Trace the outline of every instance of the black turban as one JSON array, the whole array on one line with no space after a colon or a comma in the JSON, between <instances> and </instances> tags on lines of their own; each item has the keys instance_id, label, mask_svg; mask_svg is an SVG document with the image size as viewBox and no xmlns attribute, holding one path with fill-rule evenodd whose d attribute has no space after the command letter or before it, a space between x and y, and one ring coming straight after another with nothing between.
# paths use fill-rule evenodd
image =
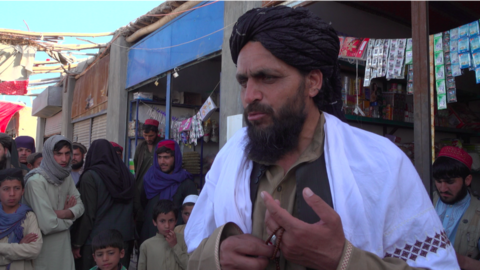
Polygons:
<instances>
[{"instance_id":1,"label":"black turban","mask_svg":"<svg viewBox=\"0 0 480 270\"><path fill-rule=\"evenodd\" d=\"M240 17L233 29L230 39L230 46L233 63L237 64L238 55L243 47L250 41L258 41L276 57L304 73L314 70L320 70L324 78L321 92L316 96L315 101L319 109L335 115L343 120L341 86L338 70L339 39L335 30L328 24L305 8L292 8L284 6L278 6L271 8L258 8L250 10Z\"/></svg>"}]
</instances>

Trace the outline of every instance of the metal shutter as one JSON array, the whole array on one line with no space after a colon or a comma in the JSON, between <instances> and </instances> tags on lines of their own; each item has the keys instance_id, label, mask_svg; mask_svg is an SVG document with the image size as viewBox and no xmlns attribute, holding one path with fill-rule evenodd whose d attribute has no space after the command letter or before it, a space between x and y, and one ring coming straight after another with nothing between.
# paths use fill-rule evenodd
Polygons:
<instances>
[{"instance_id":1,"label":"metal shutter","mask_svg":"<svg viewBox=\"0 0 480 270\"><path fill-rule=\"evenodd\" d=\"M105 139L106 137L106 130L107 118L107 114L106 114L93 118L92 133L91 142L92 142L98 139Z\"/></svg>"},{"instance_id":2,"label":"metal shutter","mask_svg":"<svg viewBox=\"0 0 480 270\"><path fill-rule=\"evenodd\" d=\"M46 119L45 130L45 137L49 137L53 135L56 135L61 133L62 113L63 112L60 112L51 117Z\"/></svg>"},{"instance_id":3,"label":"metal shutter","mask_svg":"<svg viewBox=\"0 0 480 270\"><path fill-rule=\"evenodd\" d=\"M91 119L87 119L87 120L82 121L75 123L74 124L73 142L78 142L84 145L88 149L90 145L91 125Z\"/></svg>"}]
</instances>

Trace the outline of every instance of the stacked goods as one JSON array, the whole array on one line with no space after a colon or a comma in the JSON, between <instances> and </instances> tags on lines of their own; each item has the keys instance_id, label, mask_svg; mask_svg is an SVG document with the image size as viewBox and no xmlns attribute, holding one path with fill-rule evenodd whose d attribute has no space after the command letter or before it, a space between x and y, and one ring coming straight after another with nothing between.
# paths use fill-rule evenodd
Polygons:
<instances>
[{"instance_id":1,"label":"stacked goods","mask_svg":"<svg viewBox=\"0 0 480 270\"><path fill-rule=\"evenodd\" d=\"M183 165L182 167L191 174L200 174L200 157L199 153L195 152L186 152L188 153L183 153Z\"/></svg>"}]
</instances>

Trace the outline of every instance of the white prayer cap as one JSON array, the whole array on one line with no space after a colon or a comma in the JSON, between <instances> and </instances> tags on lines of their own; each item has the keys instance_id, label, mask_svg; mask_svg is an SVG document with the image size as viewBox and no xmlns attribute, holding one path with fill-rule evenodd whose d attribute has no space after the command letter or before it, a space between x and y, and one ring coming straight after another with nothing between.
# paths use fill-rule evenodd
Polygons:
<instances>
[{"instance_id":1,"label":"white prayer cap","mask_svg":"<svg viewBox=\"0 0 480 270\"><path fill-rule=\"evenodd\" d=\"M185 198L182 205L186 204L187 203L193 203L195 204L199 196L197 195L192 195L194 194L190 195L189 195L186 197Z\"/></svg>"}]
</instances>

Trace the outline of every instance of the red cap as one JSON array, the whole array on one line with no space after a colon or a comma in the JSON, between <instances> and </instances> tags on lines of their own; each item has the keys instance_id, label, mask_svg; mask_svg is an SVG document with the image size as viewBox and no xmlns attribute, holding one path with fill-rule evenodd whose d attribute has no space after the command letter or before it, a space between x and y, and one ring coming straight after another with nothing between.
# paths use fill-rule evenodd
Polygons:
<instances>
[{"instance_id":1,"label":"red cap","mask_svg":"<svg viewBox=\"0 0 480 270\"><path fill-rule=\"evenodd\" d=\"M114 142L110 142L113 147L116 148L120 148L120 149L123 154L123 147L118 144Z\"/></svg>"},{"instance_id":2,"label":"red cap","mask_svg":"<svg viewBox=\"0 0 480 270\"><path fill-rule=\"evenodd\" d=\"M160 142L159 142L157 146L157 148L163 147L163 146L172 150L173 151L175 151L175 142L171 140L164 140Z\"/></svg>"},{"instance_id":3,"label":"red cap","mask_svg":"<svg viewBox=\"0 0 480 270\"><path fill-rule=\"evenodd\" d=\"M156 120L152 119L148 119L145 121L145 125L150 125L158 127L159 126L159 122Z\"/></svg>"},{"instance_id":4,"label":"red cap","mask_svg":"<svg viewBox=\"0 0 480 270\"><path fill-rule=\"evenodd\" d=\"M459 161L466 165L470 170L473 162L472 157L464 150L460 148L451 146L446 146L441 149L439 155L438 153L438 157L445 156Z\"/></svg>"}]
</instances>

